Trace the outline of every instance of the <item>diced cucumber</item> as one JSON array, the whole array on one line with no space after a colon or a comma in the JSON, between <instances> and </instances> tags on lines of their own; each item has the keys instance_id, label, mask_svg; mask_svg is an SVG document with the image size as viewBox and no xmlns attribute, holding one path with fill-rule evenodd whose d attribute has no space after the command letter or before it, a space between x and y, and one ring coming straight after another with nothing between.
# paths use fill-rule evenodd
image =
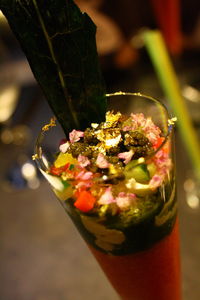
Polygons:
<instances>
[{"instance_id":1,"label":"diced cucumber","mask_svg":"<svg viewBox=\"0 0 200 300\"><path fill-rule=\"evenodd\" d=\"M131 160L125 167L125 171L127 172L137 165L139 164L138 160Z\"/></svg>"},{"instance_id":2,"label":"diced cucumber","mask_svg":"<svg viewBox=\"0 0 200 300\"><path fill-rule=\"evenodd\" d=\"M125 171L124 171L126 179L134 178L137 182L142 183L146 183L148 182L150 178L148 169L146 164L142 164L134 166L131 167L128 163L126 167L125 166Z\"/></svg>"},{"instance_id":3,"label":"diced cucumber","mask_svg":"<svg viewBox=\"0 0 200 300\"><path fill-rule=\"evenodd\" d=\"M150 178L152 178L155 174L157 169L155 164L153 162L147 165L147 170L148 168Z\"/></svg>"}]
</instances>

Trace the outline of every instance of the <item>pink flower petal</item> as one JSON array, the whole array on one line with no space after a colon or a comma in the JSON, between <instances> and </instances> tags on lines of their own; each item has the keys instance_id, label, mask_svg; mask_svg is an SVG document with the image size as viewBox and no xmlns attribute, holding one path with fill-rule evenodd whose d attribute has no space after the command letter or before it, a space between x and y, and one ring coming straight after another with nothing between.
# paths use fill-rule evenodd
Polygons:
<instances>
[{"instance_id":1,"label":"pink flower petal","mask_svg":"<svg viewBox=\"0 0 200 300\"><path fill-rule=\"evenodd\" d=\"M161 131L159 127L155 125L150 117L148 118L147 118L145 123L142 129L143 129L146 134L147 138L149 139L152 144L154 144L160 136Z\"/></svg>"},{"instance_id":2,"label":"pink flower petal","mask_svg":"<svg viewBox=\"0 0 200 300\"><path fill-rule=\"evenodd\" d=\"M67 153L66 152L68 149L70 145L70 143L68 142L66 142L64 143L59 146L59 150L63 153Z\"/></svg>"},{"instance_id":3,"label":"pink flower petal","mask_svg":"<svg viewBox=\"0 0 200 300\"><path fill-rule=\"evenodd\" d=\"M122 209L126 209L130 207L135 201L136 199L136 195L132 193L128 193L122 192L121 193L120 192L116 198L116 202L118 206Z\"/></svg>"},{"instance_id":4,"label":"pink flower petal","mask_svg":"<svg viewBox=\"0 0 200 300\"><path fill-rule=\"evenodd\" d=\"M104 205L109 204L115 202L115 200L113 196L111 191L111 187L108 187L100 198L98 202L99 204Z\"/></svg>"},{"instance_id":5,"label":"pink flower petal","mask_svg":"<svg viewBox=\"0 0 200 300\"><path fill-rule=\"evenodd\" d=\"M135 125L137 125L137 127L143 127L145 124L146 120L143 113L133 114L132 112L131 116L132 120Z\"/></svg>"},{"instance_id":6,"label":"pink flower petal","mask_svg":"<svg viewBox=\"0 0 200 300\"><path fill-rule=\"evenodd\" d=\"M172 161L169 157L168 153L164 152L166 151L161 150L157 152L154 159L154 163L156 164L159 174L163 174L163 173L167 174L167 172L171 169L172 165Z\"/></svg>"},{"instance_id":7,"label":"pink flower petal","mask_svg":"<svg viewBox=\"0 0 200 300\"><path fill-rule=\"evenodd\" d=\"M78 161L81 167L85 167L89 165L90 163L89 159L85 156L81 155L78 156Z\"/></svg>"},{"instance_id":8,"label":"pink flower petal","mask_svg":"<svg viewBox=\"0 0 200 300\"><path fill-rule=\"evenodd\" d=\"M153 145L157 140L158 136L153 132L148 132L150 133L146 133L146 136Z\"/></svg>"},{"instance_id":9,"label":"pink flower petal","mask_svg":"<svg viewBox=\"0 0 200 300\"><path fill-rule=\"evenodd\" d=\"M82 177L83 180L87 180L92 179L93 175L93 173L91 172L85 172L85 173Z\"/></svg>"},{"instance_id":10,"label":"pink flower petal","mask_svg":"<svg viewBox=\"0 0 200 300\"><path fill-rule=\"evenodd\" d=\"M76 185L76 189L82 188L83 187L88 188L92 186L92 181L81 181Z\"/></svg>"},{"instance_id":11,"label":"pink flower petal","mask_svg":"<svg viewBox=\"0 0 200 300\"><path fill-rule=\"evenodd\" d=\"M160 136L161 131L159 127L155 125L150 117L146 118L145 117L143 113L140 113L136 114L131 114L132 122L133 122L133 126L132 130L137 130L139 127L145 133L147 138L149 139L151 143L155 143L156 139Z\"/></svg>"},{"instance_id":12,"label":"pink flower petal","mask_svg":"<svg viewBox=\"0 0 200 300\"><path fill-rule=\"evenodd\" d=\"M155 174L152 178L149 183L150 188L155 189L160 186L161 186L162 183L164 178L163 177L162 175Z\"/></svg>"},{"instance_id":13,"label":"pink flower petal","mask_svg":"<svg viewBox=\"0 0 200 300\"><path fill-rule=\"evenodd\" d=\"M88 172L82 171L78 173L75 178L78 179L83 180L87 180L92 179L93 175L93 173L92 172Z\"/></svg>"},{"instance_id":14,"label":"pink flower petal","mask_svg":"<svg viewBox=\"0 0 200 300\"><path fill-rule=\"evenodd\" d=\"M71 130L73 131L69 133L69 138L71 143L72 143L76 142L80 140L80 138L84 136L84 132L80 131L78 131L74 129L75 130Z\"/></svg>"},{"instance_id":15,"label":"pink flower petal","mask_svg":"<svg viewBox=\"0 0 200 300\"><path fill-rule=\"evenodd\" d=\"M119 153L118 156L119 158L124 160L124 163L127 164L131 160L134 153L133 150L131 150L127 152Z\"/></svg>"},{"instance_id":16,"label":"pink flower petal","mask_svg":"<svg viewBox=\"0 0 200 300\"><path fill-rule=\"evenodd\" d=\"M100 168L105 169L103 168L108 168L109 166L109 164L104 155L105 154L99 153L96 161L96 165Z\"/></svg>"}]
</instances>

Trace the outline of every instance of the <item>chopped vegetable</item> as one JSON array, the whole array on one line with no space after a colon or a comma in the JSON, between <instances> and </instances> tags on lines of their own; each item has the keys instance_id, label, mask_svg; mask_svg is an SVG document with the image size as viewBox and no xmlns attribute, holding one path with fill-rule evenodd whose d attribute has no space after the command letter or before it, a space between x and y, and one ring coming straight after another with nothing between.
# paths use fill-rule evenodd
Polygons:
<instances>
[{"instance_id":1,"label":"chopped vegetable","mask_svg":"<svg viewBox=\"0 0 200 300\"><path fill-rule=\"evenodd\" d=\"M75 207L79 209L79 210L83 212L87 212L93 209L94 205L96 201L95 197L92 195L90 191L89 191L83 190L85 191L81 191L77 199L74 204Z\"/></svg>"}]
</instances>

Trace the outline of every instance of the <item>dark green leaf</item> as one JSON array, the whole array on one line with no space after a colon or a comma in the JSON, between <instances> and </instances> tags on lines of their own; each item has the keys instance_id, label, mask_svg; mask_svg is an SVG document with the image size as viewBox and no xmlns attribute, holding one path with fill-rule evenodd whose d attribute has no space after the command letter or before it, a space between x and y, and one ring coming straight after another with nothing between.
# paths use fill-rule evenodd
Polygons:
<instances>
[{"instance_id":1,"label":"dark green leaf","mask_svg":"<svg viewBox=\"0 0 200 300\"><path fill-rule=\"evenodd\" d=\"M106 108L105 91L98 60L95 37L96 31L96 27L87 14L81 13L79 9L72 0L0 0L0 8L6 17L12 30L16 36L28 60L34 75L41 87L50 106L66 133L73 129L85 129L92 122L99 122L103 120Z\"/></svg>"}]
</instances>

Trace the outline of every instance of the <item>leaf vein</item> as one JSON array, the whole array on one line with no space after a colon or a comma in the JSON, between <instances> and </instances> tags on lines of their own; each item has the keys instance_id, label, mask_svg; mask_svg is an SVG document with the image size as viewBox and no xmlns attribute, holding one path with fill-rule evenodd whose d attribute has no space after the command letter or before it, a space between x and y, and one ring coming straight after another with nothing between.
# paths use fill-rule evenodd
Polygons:
<instances>
[{"instance_id":1,"label":"leaf vein","mask_svg":"<svg viewBox=\"0 0 200 300\"><path fill-rule=\"evenodd\" d=\"M72 34L75 32L79 31L79 30L83 28L81 27L77 27L77 28L73 30L69 30L61 32L58 32L51 36L48 37L51 39L51 40L55 38L55 37L59 35L63 35L67 34L65 35Z\"/></svg>"},{"instance_id":2,"label":"leaf vein","mask_svg":"<svg viewBox=\"0 0 200 300\"><path fill-rule=\"evenodd\" d=\"M65 83L61 68L60 67L57 61L51 41L48 33L44 23L37 4L37 0L32 0L40 23L46 39L48 44L49 50L52 56L52 58L54 62L57 67L59 77L61 85L65 98L67 101L70 112L77 127L79 127L79 123L77 117L75 113L72 105L72 101L70 101L71 98L69 94L66 86Z\"/></svg>"}]
</instances>

